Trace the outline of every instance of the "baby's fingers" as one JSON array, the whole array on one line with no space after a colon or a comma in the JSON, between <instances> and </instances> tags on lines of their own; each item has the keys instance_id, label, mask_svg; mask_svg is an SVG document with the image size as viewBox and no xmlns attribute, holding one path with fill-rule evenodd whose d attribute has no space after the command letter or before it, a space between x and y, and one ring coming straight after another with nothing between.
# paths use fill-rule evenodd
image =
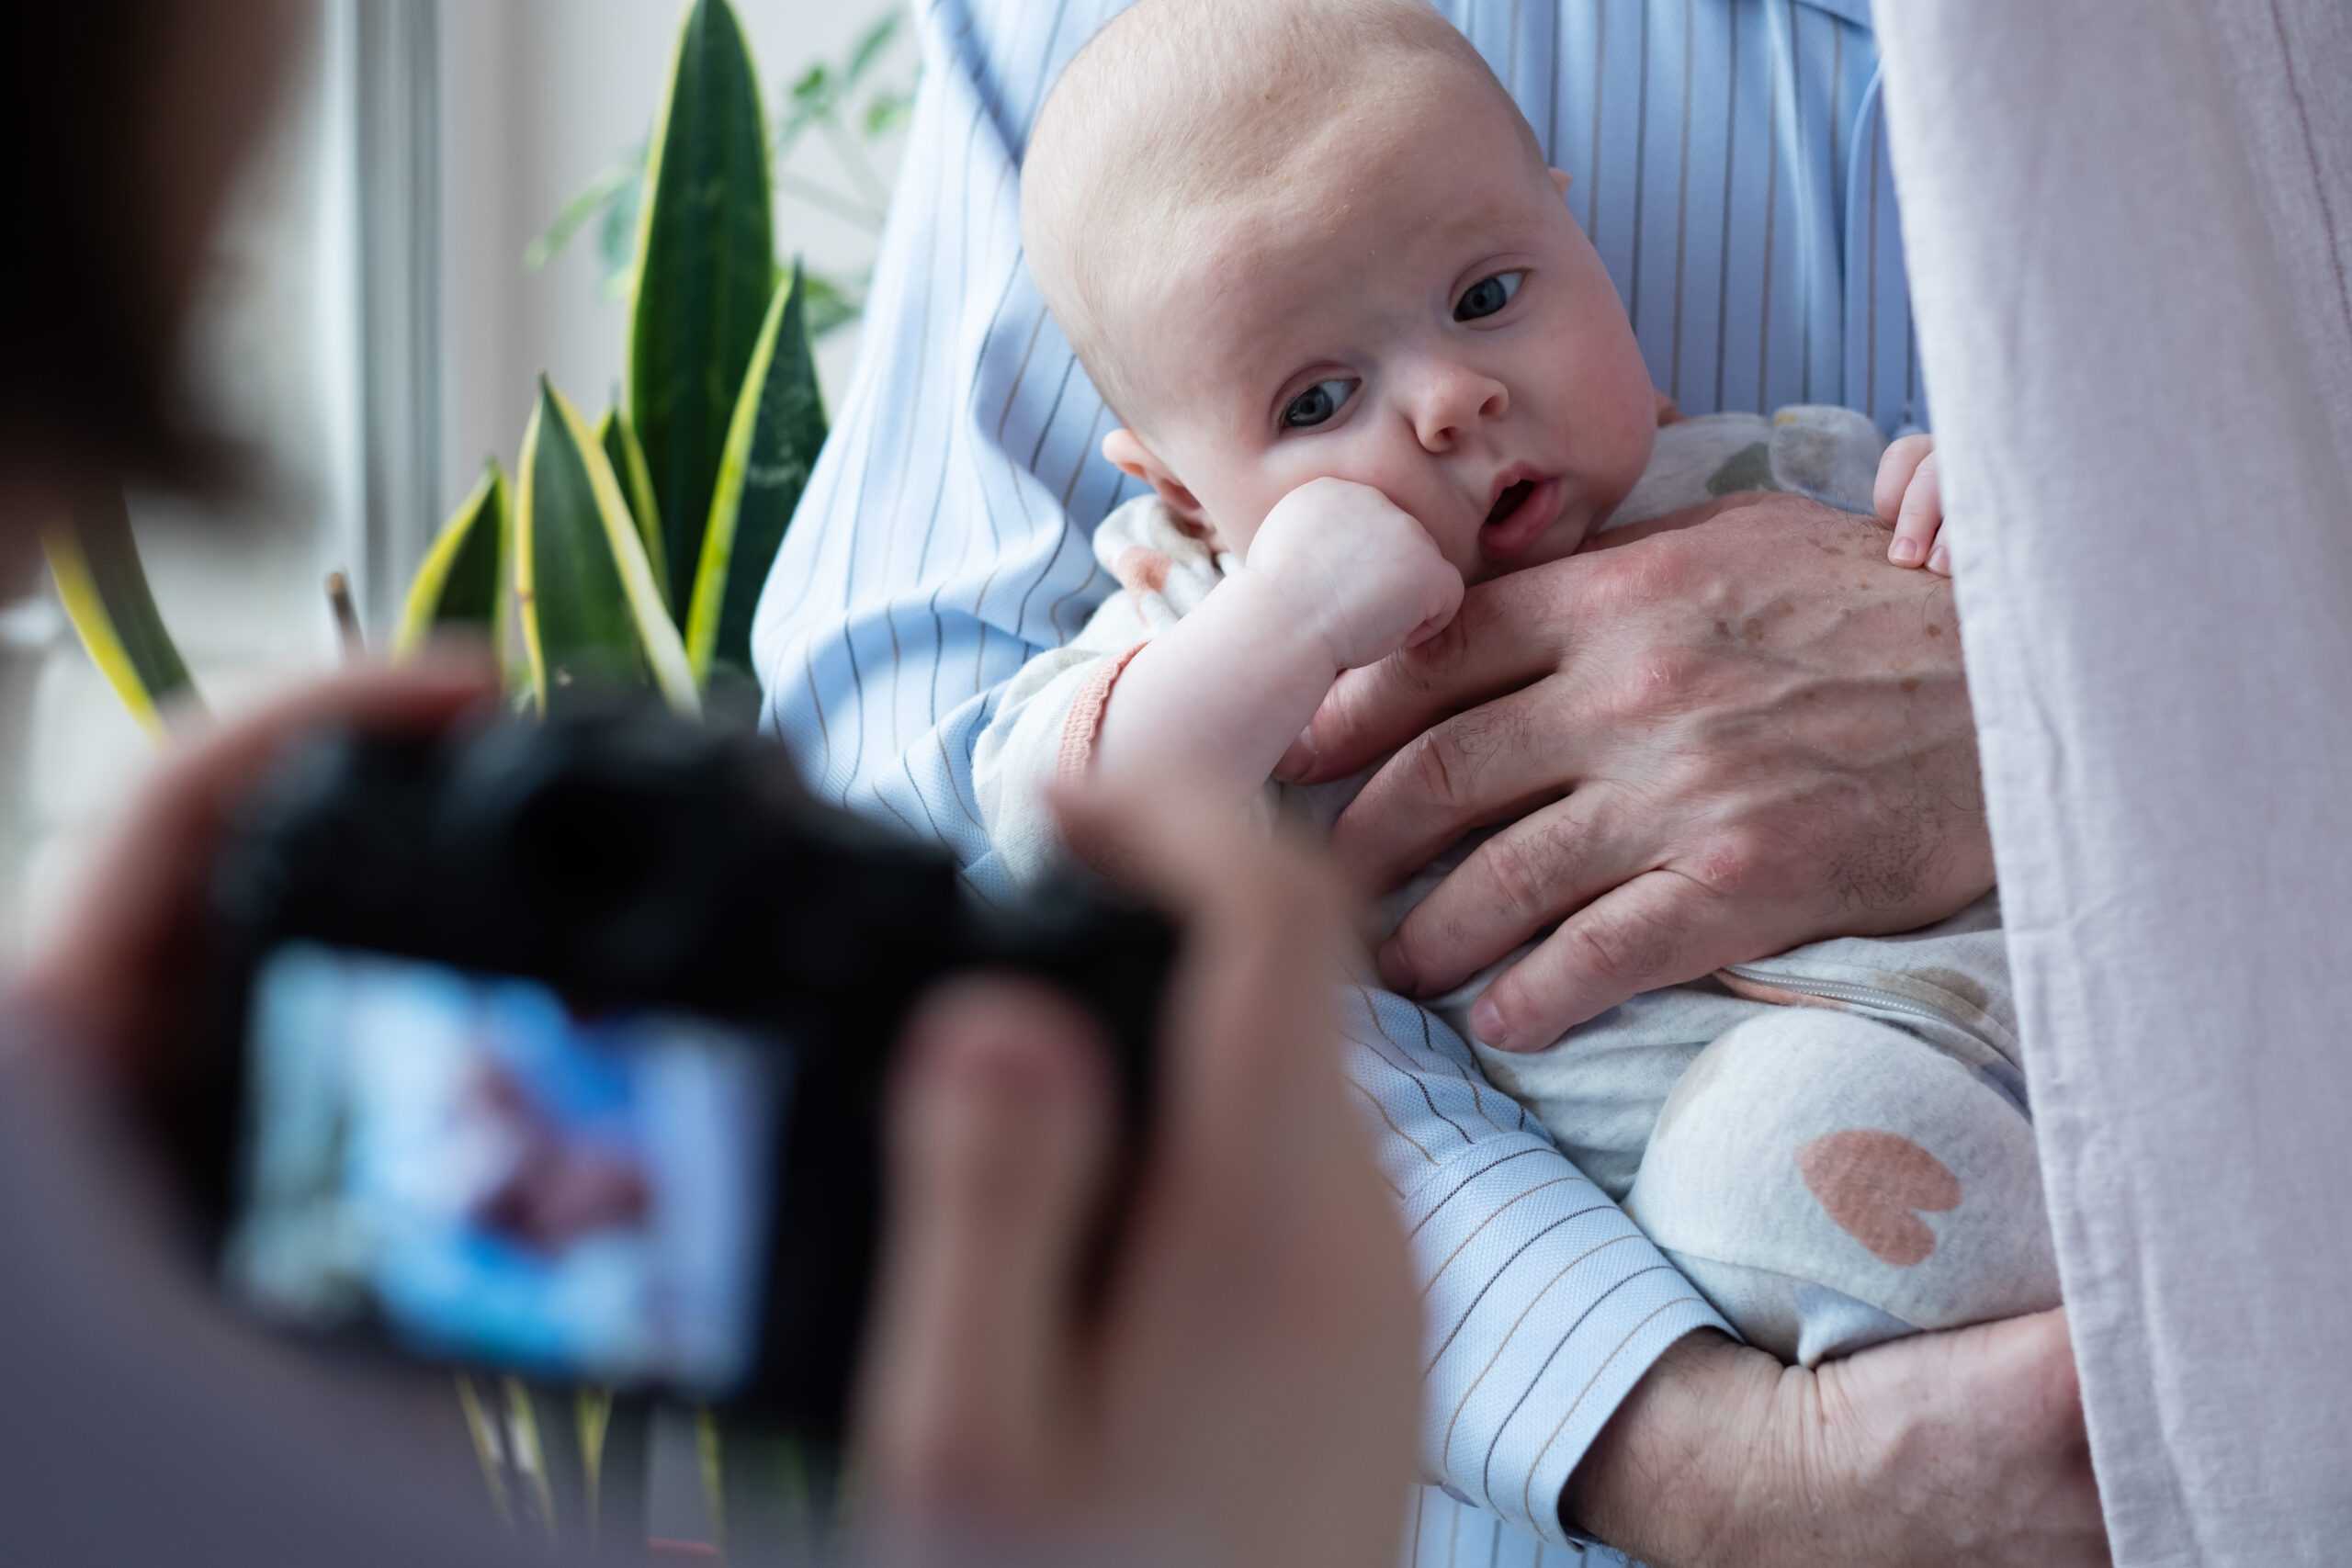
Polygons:
<instances>
[{"instance_id":1,"label":"baby's fingers","mask_svg":"<svg viewBox=\"0 0 2352 1568\"><path fill-rule=\"evenodd\" d=\"M1441 562L1439 570L1431 573L1425 605L1425 617L1400 646L1407 648L1416 647L1443 630L1458 614L1465 593L1463 578L1450 566Z\"/></svg>"},{"instance_id":2,"label":"baby's fingers","mask_svg":"<svg viewBox=\"0 0 2352 1568\"><path fill-rule=\"evenodd\" d=\"M1888 559L1897 566L1926 566L1949 576L1949 557L1937 541L1943 517L1936 456L1931 452L1922 457L1902 496L1899 510L1894 521L1894 536L1889 546Z\"/></svg>"}]
</instances>

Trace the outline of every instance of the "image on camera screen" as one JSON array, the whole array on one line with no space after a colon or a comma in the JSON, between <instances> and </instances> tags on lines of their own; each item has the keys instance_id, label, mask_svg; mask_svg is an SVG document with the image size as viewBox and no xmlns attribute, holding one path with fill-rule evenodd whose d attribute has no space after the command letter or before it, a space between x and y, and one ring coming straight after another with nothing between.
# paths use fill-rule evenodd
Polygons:
<instances>
[{"instance_id":1,"label":"image on camera screen","mask_svg":"<svg viewBox=\"0 0 2352 1568\"><path fill-rule=\"evenodd\" d=\"M749 1375L757 1344L768 1204L787 1056L741 1030L689 1015L647 1011L582 1021L544 984L298 942L275 950L257 975L250 1012L243 1187L223 1260L229 1292L266 1317L314 1331L372 1330L413 1354L613 1386L662 1385L695 1398L723 1398Z\"/></svg>"}]
</instances>

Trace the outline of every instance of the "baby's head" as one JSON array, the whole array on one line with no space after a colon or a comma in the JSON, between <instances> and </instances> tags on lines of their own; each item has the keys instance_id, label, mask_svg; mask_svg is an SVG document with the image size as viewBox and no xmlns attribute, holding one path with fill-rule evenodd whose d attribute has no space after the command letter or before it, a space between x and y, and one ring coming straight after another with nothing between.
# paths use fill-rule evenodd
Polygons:
<instances>
[{"instance_id":1,"label":"baby's head","mask_svg":"<svg viewBox=\"0 0 2352 1568\"><path fill-rule=\"evenodd\" d=\"M1023 243L1047 302L1123 425L1103 449L1227 548L1242 554L1272 505L1308 479L1333 476L1374 486L1419 520L1469 581L1571 553L1637 480L1655 435L1655 397L1615 288L1565 205L1566 176L1548 171L1532 131L1482 59L1424 0L1143 0L1109 25L1072 61L1042 110L1023 164Z\"/></svg>"}]
</instances>

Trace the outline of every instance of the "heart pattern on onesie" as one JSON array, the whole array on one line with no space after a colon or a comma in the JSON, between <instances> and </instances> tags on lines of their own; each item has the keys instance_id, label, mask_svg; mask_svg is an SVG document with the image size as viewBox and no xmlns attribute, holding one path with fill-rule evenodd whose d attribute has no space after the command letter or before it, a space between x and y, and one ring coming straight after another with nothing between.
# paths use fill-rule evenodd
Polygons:
<instances>
[{"instance_id":1,"label":"heart pattern on onesie","mask_svg":"<svg viewBox=\"0 0 2352 1568\"><path fill-rule=\"evenodd\" d=\"M1926 1149L1896 1133L1869 1129L1847 1129L1815 1138L1798 1146L1793 1156L1803 1179L1832 1220L1883 1263L1908 1268L1926 1261L1936 1250L1936 1235L1918 1213L1951 1212L1962 1203L1962 1186L1947 1166Z\"/></svg>"}]
</instances>

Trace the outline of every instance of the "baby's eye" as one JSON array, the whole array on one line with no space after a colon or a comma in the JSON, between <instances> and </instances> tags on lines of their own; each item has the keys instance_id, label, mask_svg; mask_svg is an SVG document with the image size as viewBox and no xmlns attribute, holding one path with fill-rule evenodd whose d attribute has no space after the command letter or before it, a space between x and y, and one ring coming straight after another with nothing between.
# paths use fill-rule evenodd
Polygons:
<instances>
[{"instance_id":1,"label":"baby's eye","mask_svg":"<svg viewBox=\"0 0 2352 1568\"><path fill-rule=\"evenodd\" d=\"M1513 271L1488 276L1473 285L1457 303L1453 312L1455 321L1469 321L1496 314L1505 308L1516 295L1524 278L1524 272Z\"/></svg>"},{"instance_id":2,"label":"baby's eye","mask_svg":"<svg viewBox=\"0 0 2352 1568\"><path fill-rule=\"evenodd\" d=\"M1317 383L1291 401L1283 413L1283 424L1289 428L1310 428L1323 424L1332 419L1356 389L1358 383L1351 378L1336 378Z\"/></svg>"}]
</instances>

